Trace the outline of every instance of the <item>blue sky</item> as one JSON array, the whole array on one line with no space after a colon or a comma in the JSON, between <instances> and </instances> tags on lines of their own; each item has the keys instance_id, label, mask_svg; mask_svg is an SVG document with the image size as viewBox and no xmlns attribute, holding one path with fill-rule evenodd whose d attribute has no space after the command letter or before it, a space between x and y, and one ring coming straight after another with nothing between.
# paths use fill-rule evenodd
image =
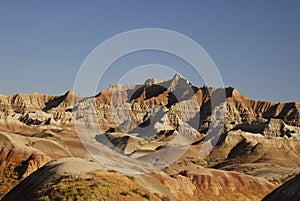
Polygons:
<instances>
[{"instance_id":1,"label":"blue sky","mask_svg":"<svg viewBox=\"0 0 300 201\"><path fill-rule=\"evenodd\" d=\"M102 42L117 34L134 29L145 28L160 28L173 30L186 35L202 46L212 58L220 72L225 85L233 86L250 98L268 100L275 102L284 101L300 101L300 1L294 0L274 0L248 1L244 0L212 1L61 1L57 0L49 1L34 1L0 0L0 93L7 95L18 93L26 93L37 92L57 95L73 88L76 75L81 65L90 52ZM151 63L156 63L174 68L196 85L202 85L202 81L193 76L192 72L183 71L184 62L165 54L150 51L135 54L116 63L106 77L107 79L100 83L99 90L106 88L112 83L118 82L128 70L130 66L145 65ZM164 79L170 78L173 71L162 70L157 73L159 78ZM147 76L137 70L137 82Z\"/></svg>"}]
</instances>

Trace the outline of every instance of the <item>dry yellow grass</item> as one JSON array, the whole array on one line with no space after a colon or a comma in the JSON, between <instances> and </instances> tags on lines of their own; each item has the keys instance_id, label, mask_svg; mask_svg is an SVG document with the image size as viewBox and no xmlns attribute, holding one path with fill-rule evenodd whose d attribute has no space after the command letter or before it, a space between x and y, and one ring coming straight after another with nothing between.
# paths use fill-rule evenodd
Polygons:
<instances>
[{"instance_id":1,"label":"dry yellow grass","mask_svg":"<svg viewBox=\"0 0 300 201\"><path fill-rule=\"evenodd\" d=\"M76 200L81 201L79 200L100 201L114 201L116 200L125 201L162 200L155 195L141 187L135 180L134 176L126 176L117 174L117 173L99 170L91 173L92 177L88 178L77 178L73 176L67 176L61 180L58 184L52 185L46 189L39 191L36 197L36 201L57 200L62 200L71 201Z\"/></svg>"}]
</instances>

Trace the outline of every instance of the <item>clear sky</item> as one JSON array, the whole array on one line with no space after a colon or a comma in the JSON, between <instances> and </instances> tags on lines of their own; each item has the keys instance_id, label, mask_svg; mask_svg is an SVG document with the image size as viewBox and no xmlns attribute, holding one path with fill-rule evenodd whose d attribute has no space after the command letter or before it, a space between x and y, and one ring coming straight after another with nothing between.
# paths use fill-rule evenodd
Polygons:
<instances>
[{"instance_id":1,"label":"clear sky","mask_svg":"<svg viewBox=\"0 0 300 201\"><path fill-rule=\"evenodd\" d=\"M173 30L186 35L196 41L207 51L214 61L220 72L225 84L233 86L250 98L268 100L275 102L284 101L300 101L300 0L256 0L248 1L244 0L210 1L132 1L69 1L53 0L49 1L31 0L0 0L0 93L7 95L18 93L40 92L54 95L63 93L68 90L73 88L75 77L83 61L94 48L109 38L122 32L140 28L161 28ZM124 80L133 80L122 77L126 72L126 66L136 65L146 65L150 63L157 63L163 66L171 66L182 74L193 83L201 86L201 80L195 80L192 73L188 74L181 72L180 66L185 64L175 58L171 58L167 55L149 51L140 53L119 61L111 71L107 80L99 85L99 90L107 88L109 84ZM167 72L165 68L157 76L162 79L170 78L174 71ZM148 76L141 73L136 82Z\"/></svg>"}]
</instances>

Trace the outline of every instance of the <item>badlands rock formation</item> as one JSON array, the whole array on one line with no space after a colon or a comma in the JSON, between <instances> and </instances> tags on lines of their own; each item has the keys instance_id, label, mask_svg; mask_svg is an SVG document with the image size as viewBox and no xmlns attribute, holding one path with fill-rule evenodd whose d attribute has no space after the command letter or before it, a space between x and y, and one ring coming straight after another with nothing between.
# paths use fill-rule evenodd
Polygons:
<instances>
[{"instance_id":1,"label":"badlands rock formation","mask_svg":"<svg viewBox=\"0 0 300 201\"><path fill-rule=\"evenodd\" d=\"M92 97L83 97L70 91L61 96L50 96L36 93L7 96L0 95L0 173L1 179L0 198L19 183L5 198L9 200L13 193L22 189L21 185L27 185L32 175L37 174L41 167L51 161L67 157L77 157L92 161L91 153L100 157L110 155L111 162L120 168L128 166L136 167L140 164L147 164L140 169L146 170L146 179L141 176L136 179L143 187L143 194L148 193L153 199L204 200L260 200L277 186L300 172L300 118L300 103L274 103L249 99L232 87L217 89L205 86L198 88L177 74L170 80L165 81L150 79L140 85L112 85L107 89ZM145 198L129 192L137 200ZM153 186L147 184L147 180L153 180ZM38 191L46 192L45 188ZM149 191L157 194L152 196ZM130 197L120 197L125 200ZM113 167L105 166L108 170Z\"/></svg>"}]
</instances>

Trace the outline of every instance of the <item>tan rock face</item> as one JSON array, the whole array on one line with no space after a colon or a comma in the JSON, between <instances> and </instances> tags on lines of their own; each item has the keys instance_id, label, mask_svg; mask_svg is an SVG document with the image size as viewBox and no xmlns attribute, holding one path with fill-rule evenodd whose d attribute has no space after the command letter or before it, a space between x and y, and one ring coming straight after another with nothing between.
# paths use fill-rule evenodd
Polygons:
<instances>
[{"instance_id":1,"label":"tan rock face","mask_svg":"<svg viewBox=\"0 0 300 201\"><path fill-rule=\"evenodd\" d=\"M85 119L86 124L94 118L96 122L100 124L100 128L105 131L111 128L117 129L122 126L126 125L125 132L128 132L146 121L154 113L153 108L160 106L165 108L168 118L168 123L175 127L179 125L178 118L192 127L196 129L200 128L200 132L205 133L209 122L211 118L211 96L218 90L206 87L200 88L194 87L186 80L177 75L172 80L164 81L146 82L146 85L113 85L107 90L103 91L93 98L83 98L71 91L61 96L49 96L37 93L27 94L19 94L7 97L2 95L0 98L0 124L1 130L14 131L23 128L35 130L41 128L55 128L60 129L74 125L74 120ZM242 95L235 89L230 87L225 89L226 95L226 130L239 129L254 133L263 133L266 135L271 135L275 133L280 136L291 136L299 130L295 129L300 123L299 113L300 107L299 103L283 103L275 104L270 102L258 101L249 99Z\"/></svg>"},{"instance_id":2,"label":"tan rock face","mask_svg":"<svg viewBox=\"0 0 300 201\"><path fill-rule=\"evenodd\" d=\"M171 177L167 175L160 172L156 172L151 175L164 184L169 190L175 194L178 200L247 200L259 200L275 188L275 185L268 182L263 179L249 176L240 173L216 170L202 168L197 170L191 170L183 171Z\"/></svg>"}]
</instances>

